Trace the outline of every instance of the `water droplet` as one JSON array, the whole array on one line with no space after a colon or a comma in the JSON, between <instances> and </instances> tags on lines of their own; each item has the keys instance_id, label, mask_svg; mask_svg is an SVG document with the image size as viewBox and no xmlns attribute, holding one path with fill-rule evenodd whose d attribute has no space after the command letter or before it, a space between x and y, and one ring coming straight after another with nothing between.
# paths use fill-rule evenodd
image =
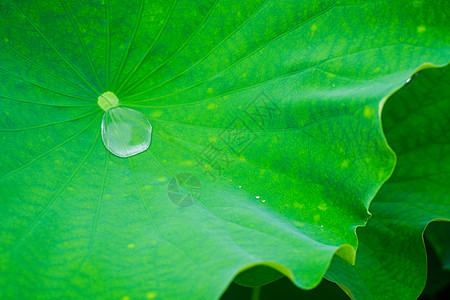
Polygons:
<instances>
[{"instance_id":1,"label":"water droplet","mask_svg":"<svg viewBox=\"0 0 450 300\"><path fill-rule=\"evenodd\" d=\"M148 149L151 141L151 136L152 126L145 116L141 113L132 109L121 107L114 107L105 111L103 118L101 127L102 133L102 139L105 146L112 154L121 157L129 157L140 153Z\"/></svg>"},{"instance_id":2,"label":"water droplet","mask_svg":"<svg viewBox=\"0 0 450 300\"><path fill-rule=\"evenodd\" d=\"M411 81L411 77L407 79L406 82L407 83L409 83Z\"/></svg>"},{"instance_id":3,"label":"water droplet","mask_svg":"<svg viewBox=\"0 0 450 300\"><path fill-rule=\"evenodd\" d=\"M322 228L325 226L321 225L321 229Z\"/></svg>"},{"instance_id":4,"label":"water droplet","mask_svg":"<svg viewBox=\"0 0 450 300\"><path fill-rule=\"evenodd\" d=\"M265 203L267 201L263 199L262 202L263 203Z\"/></svg>"},{"instance_id":5,"label":"water droplet","mask_svg":"<svg viewBox=\"0 0 450 300\"><path fill-rule=\"evenodd\" d=\"M239 185L239 188L243 187Z\"/></svg>"},{"instance_id":6,"label":"water droplet","mask_svg":"<svg viewBox=\"0 0 450 300\"><path fill-rule=\"evenodd\" d=\"M260 197L261 196L256 196L256 199L259 199Z\"/></svg>"}]
</instances>

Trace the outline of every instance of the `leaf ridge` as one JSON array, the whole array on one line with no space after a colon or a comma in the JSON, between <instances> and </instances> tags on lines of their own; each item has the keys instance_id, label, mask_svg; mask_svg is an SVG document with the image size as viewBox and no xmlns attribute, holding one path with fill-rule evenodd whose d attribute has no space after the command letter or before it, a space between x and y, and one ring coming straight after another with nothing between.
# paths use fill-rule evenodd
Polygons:
<instances>
[{"instance_id":1,"label":"leaf ridge","mask_svg":"<svg viewBox=\"0 0 450 300\"><path fill-rule=\"evenodd\" d=\"M67 180L61 187L54 195L44 208L33 221L26 231L22 236L11 249L12 252L19 247L23 242L33 231L36 225L39 221L48 211L53 205L60 194L64 189L72 180L78 171L86 161L91 154L96 143L98 139L100 131L100 128L99 128L93 143L85 156L82 161L78 165Z\"/></svg>"},{"instance_id":2,"label":"leaf ridge","mask_svg":"<svg viewBox=\"0 0 450 300\"><path fill-rule=\"evenodd\" d=\"M94 76L96 78L98 85L99 86L101 90L103 90L102 85L100 81L96 70L93 64L91 56L88 50L87 49L85 42L80 33L78 26L76 26L75 20L73 15L70 9L69 9L65 0L60 0L61 5L62 4L63 8L70 20L72 27L76 33L78 39L82 47L83 52L88 61Z\"/></svg>"},{"instance_id":3,"label":"leaf ridge","mask_svg":"<svg viewBox=\"0 0 450 300\"><path fill-rule=\"evenodd\" d=\"M175 52L166 59L158 66L156 67L152 70L140 80L123 91L123 95L126 95L127 93L141 84L150 77L162 67L166 65L170 60L184 49L184 48L196 34L206 23L212 13L220 0L215 0L215 1L199 25L190 35L185 41L177 50L176 52Z\"/></svg>"},{"instance_id":4,"label":"leaf ridge","mask_svg":"<svg viewBox=\"0 0 450 300\"><path fill-rule=\"evenodd\" d=\"M76 96L59 91L56 90L49 87L44 86L40 84L25 78L15 74L7 70L0 67L0 71L2 71L6 74L12 77L20 80L27 83L43 89L51 92L57 94L64 96L81 100L92 103L93 102L91 99L85 98L78 96Z\"/></svg>"},{"instance_id":5,"label":"leaf ridge","mask_svg":"<svg viewBox=\"0 0 450 300\"><path fill-rule=\"evenodd\" d=\"M150 89L133 95L127 96L127 98L130 98L141 94L157 88L169 82L178 78L203 61L212 53L222 44L225 42L233 35L237 32L255 16L261 11L261 9L271 0L265 0L249 17L248 19L247 19L232 32L220 42L215 46L202 58L190 66L181 73L161 83L154 86Z\"/></svg>"},{"instance_id":6,"label":"leaf ridge","mask_svg":"<svg viewBox=\"0 0 450 300\"><path fill-rule=\"evenodd\" d=\"M88 129L91 125L98 117L99 115L97 117L93 118L91 122L87 123L89 124L79 132L73 135L69 138L63 142L59 144L45 152L37 156L26 163L15 169L5 174L0 177L0 182L4 180L6 178L14 174L30 165L34 162L57 149L75 138L80 135Z\"/></svg>"},{"instance_id":7,"label":"leaf ridge","mask_svg":"<svg viewBox=\"0 0 450 300\"><path fill-rule=\"evenodd\" d=\"M176 92L144 100L134 101L127 102L127 105L131 107L161 108L180 107L200 104L209 102L217 99L234 93L243 91L251 89L257 87L262 86L277 80L295 75L301 74L308 71L312 70L316 68L319 70L326 71L319 67L324 64L334 60L349 56L366 51L377 50L381 48L396 46L403 43L395 43L395 44L373 47L374 48L361 49L351 53L347 53L330 58L325 59L317 63L317 64L306 67L279 75L275 77L259 82L255 84L246 86L225 92L216 96L201 100L187 103L175 104L170 105L152 106L134 105L138 103L153 101L161 99L179 94L198 85L196 84ZM203 81L198 84L202 84L208 80ZM221 74L218 74L213 77L219 76Z\"/></svg>"},{"instance_id":8,"label":"leaf ridge","mask_svg":"<svg viewBox=\"0 0 450 300\"><path fill-rule=\"evenodd\" d=\"M27 57L22 53L7 43L2 40L0 40L1 43L9 49L25 60L35 65L52 76L58 79L83 92L87 94L93 94L88 90L54 73L47 69L47 68L36 62Z\"/></svg>"},{"instance_id":9,"label":"leaf ridge","mask_svg":"<svg viewBox=\"0 0 450 300\"><path fill-rule=\"evenodd\" d=\"M23 131L41 128L61 124L78 120L91 115L97 112L98 112L98 110L94 110L85 114L77 116L77 117L69 119L53 122L29 127L17 128L0 128L0 132L14 132Z\"/></svg>"},{"instance_id":10,"label":"leaf ridge","mask_svg":"<svg viewBox=\"0 0 450 300\"><path fill-rule=\"evenodd\" d=\"M94 94L100 94L100 92L94 87L91 84L85 77L85 76L81 74L67 58L63 55L62 54L50 41L36 26L31 20L16 4L13 0L9 0L10 3L24 16L27 21L33 28L46 42L63 60L87 85L96 93Z\"/></svg>"},{"instance_id":11,"label":"leaf ridge","mask_svg":"<svg viewBox=\"0 0 450 300\"><path fill-rule=\"evenodd\" d=\"M144 4L144 0L141 0L140 5L139 11L132 34L131 40L128 44L126 51L123 57L119 68L117 73L114 78L112 86L114 91L115 89L116 91L117 82L119 79L123 71L125 65L128 58L130 49L135 39L139 26L143 14Z\"/></svg>"},{"instance_id":12,"label":"leaf ridge","mask_svg":"<svg viewBox=\"0 0 450 300\"><path fill-rule=\"evenodd\" d=\"M92 107L99 107L96 105L71 105L60 105L56 104L42 103L30 100L17 98L8 96L0 95L0 98L8 99L8 100L20 102L33 104L38 105L53 107L69 108L73 108Z\"/></svg>"},{"instance_id":13,"label":"leaf ridge","mask_svg":"<svg viewBox=\"0 0 450 300\"><path fill-rule=\"evenodd\" d=\"M122 89L141 66L144 61L145 60L155 44L159 39L167 24L170 18L171 17L175 7L179 0L174 0L174 1L171 7L170 11L167 16L157 35L153 40L151 44L136 66L133 69L128 76L127 76L119 87L117 93L121 93Z\"/></svg>"}]
</instances>

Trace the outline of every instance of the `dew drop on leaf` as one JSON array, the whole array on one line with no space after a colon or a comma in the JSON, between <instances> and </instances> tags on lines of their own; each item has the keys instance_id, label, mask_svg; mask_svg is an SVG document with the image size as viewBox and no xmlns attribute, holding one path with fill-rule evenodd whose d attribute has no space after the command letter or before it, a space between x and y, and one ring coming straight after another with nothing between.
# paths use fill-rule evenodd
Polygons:
<instances>
[{"instance_id":1,"label":"dew drop on leaf","mask_svg":"<svg viewBox=\"0 0 450 300\"><path fill-rule=\"evenodd\" d=\"M140 153L148 149L150 145L152 126L145 116L141 113L133 109L122 107L114 107L105 111L103 118L101 127L102 139L105 146L112 154L121 157L129 157Z\"/></svg>"}]
</instances>

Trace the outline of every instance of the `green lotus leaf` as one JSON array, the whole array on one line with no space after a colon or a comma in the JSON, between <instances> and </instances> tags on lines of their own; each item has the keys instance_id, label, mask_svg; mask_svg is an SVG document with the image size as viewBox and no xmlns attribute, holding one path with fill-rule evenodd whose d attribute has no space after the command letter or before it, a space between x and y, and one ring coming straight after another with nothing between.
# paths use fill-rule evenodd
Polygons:
<instances>
[{"instance_id":1,"label":"green lotus leaf","mask_svg":"<svg viewBox=\"0 0 450 300\"><path fill-rule=\"evenodd\" d=\"M359 243L355 267L335 257L326 277L347 287L356 299L417 299L425 286L427 271L427 261L422 235L428 223L434 220L450 220L450 187L448 183L450 179L450 137L448 129L448 118L450 111L450 93L448 86L450 79L450 66L442 69L432 69L423 71L413 78L407 85L388 100L383 111L383 121L387 139L397 155L397 164L393 175L382 187L370 206L371 218L366 227L357 230Z\"/></svg>"},{"instance_id":2,"label":"green lotus leaf","mask_svg":"<svg viewBox=\"0 0 450 300\"><path fill-rule=\"evenodd\" d=\"M0 132L2 163L0 167L0 298L27 299L154 299L217 299L238 272L259 265L269 266L290 277L298 287L310 289L319 283L335 253L352 263L357 243L355 228L367 223L369 202L391 173L395 159L384 138L380 121L380 106L385 96L398 89L422 63L445 65L449 59L445 1L234 1L146 0L24 1L0 1ZM107 151L101 137L102 115L117 108L139 111L152 126L150 148L123 159ZM112 138L116 141L122 136L143 136L134 129L127 129L134 121L124 118ZM117 96L118 103L109 96L108 91Z\"/></svg>"}]
</instances>

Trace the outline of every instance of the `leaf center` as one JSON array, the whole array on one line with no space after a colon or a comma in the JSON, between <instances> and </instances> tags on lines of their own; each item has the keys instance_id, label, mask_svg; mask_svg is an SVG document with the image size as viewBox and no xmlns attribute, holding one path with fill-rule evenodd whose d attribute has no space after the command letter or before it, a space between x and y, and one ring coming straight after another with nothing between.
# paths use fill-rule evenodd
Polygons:
<instances>
[{"instance_id":1,"label":"leaf center","mask_svg":"<svg viewBox=\"0 0 450 300\"><path fill-rule=\"evenodd\" d=\"M115 94L109 91L107 91L98 97L98 104L104 111L108 111L109 109L114 108L118 106L119 100Z\"/></svg>"}]
</instances>

